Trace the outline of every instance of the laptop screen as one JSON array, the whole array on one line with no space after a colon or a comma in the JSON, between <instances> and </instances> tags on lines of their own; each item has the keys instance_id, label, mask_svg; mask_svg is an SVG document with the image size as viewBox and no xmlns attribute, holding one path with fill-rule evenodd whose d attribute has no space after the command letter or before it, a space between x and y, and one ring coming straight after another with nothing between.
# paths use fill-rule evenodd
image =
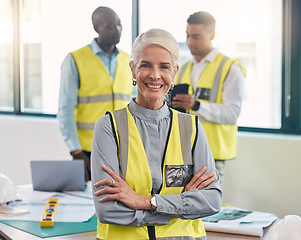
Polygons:
<instances>
[{"instance_id":1,"label":"laptop screen","mask_svg":"<svg viewBox=\"0 0 301 240\"><path fill-rule=\"evenodd\" d=\"M84 162L83 160L76 160L56 161L31 161L31 170L33 189L41 191L82 191L85 189Z\"/></svg>"}]
</instances>

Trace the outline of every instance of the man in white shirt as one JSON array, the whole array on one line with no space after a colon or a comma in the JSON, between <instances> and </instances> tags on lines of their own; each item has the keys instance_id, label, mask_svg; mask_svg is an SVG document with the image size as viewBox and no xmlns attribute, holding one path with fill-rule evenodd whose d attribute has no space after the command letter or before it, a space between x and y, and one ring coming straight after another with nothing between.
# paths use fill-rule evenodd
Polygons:
<instances>
[{"instance_id":1,"label":"man in white shirt","mask_svg":"<svg viewBox=\"0 0 301 240\"><path fill-rule=\"evenodd\" d=\"M182 66L175 80L175 85L184 84L189 84L188 94L176 94L172 101L172 107L185 109L189 113L197 115L203 126L207 136L211 150L215 159L216 167L222 179L225 160L236 158L237 146L237 127L236 123L241 110L243 91L243 81L245 73L245 69L241 67L239 61L228 57L218 51L218 49L213 47L211 42L215 36L215 20L213 16L207 12L201 11L190 15L187 21L186 35L187 34L186 42L194 58Z\"/></svg>"}]
</instances>

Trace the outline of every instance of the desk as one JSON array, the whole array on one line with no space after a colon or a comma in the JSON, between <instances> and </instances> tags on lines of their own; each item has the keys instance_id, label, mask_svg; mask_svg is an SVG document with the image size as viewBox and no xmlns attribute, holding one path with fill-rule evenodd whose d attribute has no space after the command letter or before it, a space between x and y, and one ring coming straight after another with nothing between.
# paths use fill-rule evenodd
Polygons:
<instances>
[{"instance_id":1,"label":"desk","mask_svg":"<svg viewBox=\"0 0 301 240\"><path fill-rule=\"evenodd\" d=\"M0 235L4 237L5 240L13 240L17 239L28 240L38 240L42 239L49 240L83 240L96 240L96 231L67 235L45 238L40 238L31 234L22 231L15 228L9 226L0 222ZM262 238L258 237L241 235L231 234L218 233L212 232L207 232L207 240L262 240L268 240L271 228L275 223L275 221L272 225L264 230L264 234Z\"/></svg>"}]
</instances>

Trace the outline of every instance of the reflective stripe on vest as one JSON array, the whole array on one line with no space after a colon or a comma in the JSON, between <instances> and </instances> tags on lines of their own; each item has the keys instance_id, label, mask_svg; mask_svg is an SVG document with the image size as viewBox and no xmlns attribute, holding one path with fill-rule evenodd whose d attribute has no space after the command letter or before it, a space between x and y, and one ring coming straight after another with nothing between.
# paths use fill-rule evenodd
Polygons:
<instances>
[{"instance_id":1,"label":"reflective stripe on vest","mask_svg":"<svg viewBox=\"0 0 301 240\"><path fill-rule=\"evenodd\" d=\"M201 122L206 134L214 159L226 160L227 159L232 159L236 157L237 149L237 125L217 124L208 121L199 115L199 119ZM235 62L240 66L239 61L227 57L220 52L215 59L207 65L199 79L197 87L198 89L197 91L202 89L206 89L211 92L208 99L200 99L196 97L198 100L202 101L215 103L222 104L222 91L223 83L226 78L231 66ZM193 63L190 61L181 67L179 73L176 77L175 83L178 84L182 83L186 83L190 85L189 90L190 94L201 96L194 92L191 83L191 76L190 76ZM198 113L194 111L190 110L189 113L198 115ZM244 72L245 74L245 69L241 67Z\"/></svg>"},{"instance_id":2,"label":"reflective stripe on vest","mask_svg":"<svg viewBox=\"0 0 301 240\"><path fill-rule=\"evenodd\" d=\"M191 172L193 168L192 156L197 137L197 117L172 110L170 110L171 116L171 120L166 143L162 166L163 180L162 186L159 194L180 194L184 186L191 178L193 174L185 175L185 172L190 165ZM152 195L152 179L151 174L141 138L133 117L129 111L128 107L114 112L110 116L115 137L118 148L120 175L137 194ZM155 226L156 239L182 239L183 235L187 239L205 239L205 231L201 219L191 220L171 219L170 224L161 226ZM147 226L135 227L130 227L98 223L97 236L100 239L115 239L132 240L149 239L148 230ZM179 174L173 175L176 171L184 172L183 179L178 179ZM172 171L168 172L171 167Z\"/></svg>"},{"instance_id":3,"label":"reflective stripe on vest","mask_svg":"<svg viewBox=\"0 0 301 240\"><path fill-rule=\"evenodd\" d=\"M78 103L82 104L93 103L102 102L118 100L124 100L128 101L130 100L130 96L126 94L122 94L115 93L111 94L108 94L92 96L84 96L78 97Z\"/></svg>"},{"instance_id":4,"label":"reflective stripe on vest","mask_svg":"<svg viewBox=\"0 0 301 240\"><path fill-rule=\"evenodd\" d=\"M120 50L117 56L117 66L114 81L112 80L110 75L105 67L97 55L96 56L88 45L76 51L71 53L73 56L76 63L80 79L80 86L78 90L78 104L75 109L75 113L74 113L77 126L77 132L82 149L86 151L91 151L93 135L94 125L98 118L104 115L106 111L113 111L125 107L130 100L133 88L131 71L129 65L130 58L128 54Z\"/></svg>"}]
</instances>

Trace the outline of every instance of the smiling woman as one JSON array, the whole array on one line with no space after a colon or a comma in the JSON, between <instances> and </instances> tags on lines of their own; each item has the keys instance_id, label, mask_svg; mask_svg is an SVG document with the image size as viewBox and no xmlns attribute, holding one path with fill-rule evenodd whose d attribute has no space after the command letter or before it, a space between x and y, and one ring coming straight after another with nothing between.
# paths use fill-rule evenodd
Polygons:
<instances>
[{"instance_id":1,"label":"smiling woman","mask_svg":"<svg viewBox=\"0 0 301 240\"><path fill-rule=\"evenodd\" d=\"M177 72L179 54L176 40L169 32L159 29L151 29L137 37L132 52L133 59L130 63L133 77L137 84L137 97L132 99L128 106L103 116L96 122L92 150L92 159L91 166L94 189L94 202L98 219L98 239L122 239L126 240L139 239L178 239L182 236L189 240L196 239L201 240L207 237L200 217L211 215L219 211L221 204L221 191L219 186L220 180L215 168L213 158L203 129L196 116L178 112L169 108L164 101L164 97L169 90Z\"/></svg>"}]
</instances>

